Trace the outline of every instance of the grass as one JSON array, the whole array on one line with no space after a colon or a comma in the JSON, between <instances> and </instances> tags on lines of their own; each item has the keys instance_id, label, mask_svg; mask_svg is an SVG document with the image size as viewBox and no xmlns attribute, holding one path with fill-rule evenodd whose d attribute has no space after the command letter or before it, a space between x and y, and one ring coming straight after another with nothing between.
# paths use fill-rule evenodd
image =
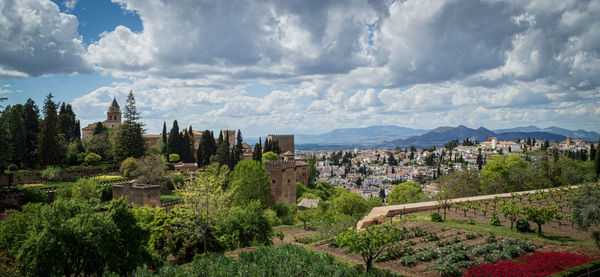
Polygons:
<instances>
[{"instance_id":1,"label":"grass","mask_svg":"<svg viewBox=\"0 0 600 277\"><path fill-rule=\"evenodd\" d=\"M574 246L595 247L594 242L590 239L581 239L547 233L543 233L539 235L536 233L523 233L512 230L506 226L494 226L482 223L469 224L467 220L461 220L449 218L444 222L431 222L430 216L420 213L414 213L409 215L409 217L405 217L406 221L419 222L425 222L451 228L459 229L482 233L487 233L491 232L499 236L542 242L542 243L558 245Z\"/></svg>"},{"instance_id":2,"label":"grass","mask_svg":"<svg viewBox=\"0 0 600 277\"><path fill-rule=\"evenodd\" d=\"M166 195L162 194L160 197L161 202L165 202L170 201L177 200L181 199L181 197L176 195Z\"/></svg>"}]
</instances>

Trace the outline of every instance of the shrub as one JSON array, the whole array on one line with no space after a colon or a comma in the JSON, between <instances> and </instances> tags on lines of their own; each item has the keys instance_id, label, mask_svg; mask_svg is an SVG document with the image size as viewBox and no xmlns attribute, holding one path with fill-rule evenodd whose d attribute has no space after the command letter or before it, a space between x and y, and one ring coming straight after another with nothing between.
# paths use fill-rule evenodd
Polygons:
<instances>
[{"instance_id":1,"label":"shrub","mask_svg":"<svg viewBox=\"0 0 600 277\"><path fill-rule=\"evenodd\" d=\"M12 163L8 165L7 170L10 171L14 171L18 170L17 164L16 166L14 163Z\"/></svg>"},{"instance_id":2,"label":"shrub","mask_svg":"<svg viewBox=\"0 0 600 277\"><path fill-rule=\"evenodd\" d=\"M174 153L169 155L169 162L174 163L176 163L180 161L180 156L178 154Z\"/></svg>"},{"instance_id":3,"label":"shrub","mask_svg":"<svg viewBox=\"0 0 600 277\"><path fill-rule=\"evenodd\" d=\"M281 221L277 216L276 212L270 209L266 209L263 213L264 216L268 221L271 226L276 226L281 225Z\"/></svg>"},{"instance_id":4,"label":"shrub","mask_svg":"<svg viewBox=\"0 0 600 277\"><path fill-rule=\"evenodd\" d=\"M494 226L499 226L501 225L500 220L497 216L494 216L490 218L490 224Z\"/></svg>"},{"instance_id":5,"label":"shrub","mask_svg":"<svg viewBox=\"0 0 600 277\"><path fill-rule=\"evenodd\" d=\"M61 175L62 171L62 170L60 167L50 166L43 170L42 169L41 175L43 179L50 180L50 181L55 180Z\"/></svg>"},{"instance_id":6,"label":"shrub","mask_svg":"<svg viewBox=\"0 0 600 277\"><path fill-rule=\"evenodd\" d=\"M95 153L91 152L92 153L87 154L85 158L84 159L84 163L87 165L95 165L99 163L102 159L103 158L99 155Z\"/></svg>"},{"instance_id":7,"label":"shrub","mask_svg":"<svg viewBox=\"0 0 600 277\"><path fill-rule=\"evenodd\" d=\"M465 237L467 240L471 240L476 238L476 235L471 233L467 233L465 236Z\"/></svg>"},{"instance_id":8,"label":"shrub","mask_svg":"<svg viewBox=\"0 0 600 277\"><path fill-rule=\"evenodd\" d=\"M129 157L122 161L119 170L122 174L129 178L133 176L133 174L137 168L138 166L138 162L135 158L131 157Z\"/></svg>"},{"instance_id":9,"label":"shrub","mask_svg":"<svg viewBox=\"0 0 600 277\"><path fill-rule=\"evenodd\" d=\"M468 219L468 223L472 225L475 225L475 223L474 219Z\"/></svg>"},{"instance_id":10,"label":"shrub","mask_svg":"<svg viewBox=\"0 0 600 277\"><path fill-rule=\"evenodd\" d=\"M23 205L27 203L37 203L44 202L48 201L48 196L46 192L38 188L33 188L31 189L27 189L23 191L23 195L21 201Z\"/></svg>"},{"instance_id":11,"label":"shrub","mask_svg":"<svg viewBox=\"0 0 600 277\"><path fill-rule=\"evenodd\" d=\"M277 202L273 205L272 209L277 213L277 217L280 219L283 224L288 225L292 225L295 223L295 219L296 209L295 205L289 205L283 202Z\"/></svg>"},{"instance_id":12,"label":"shrub","mask_svg":"<svg viewBox=\"0 0 600 277\"><path fill-rule=\"evenodd\" d=\"M529 232L531 231L531 227L529 221L528 221L524 219L518 219L516 223L516 230L520 232Z\"/></svg>"},{"instance_id":13,"label":"shrub","mask_svg":"<svg viewBox=\"0 0 600 277\"><path fill-rule=\"evenodd\" d=\"M227 217L217 223L217 232L219 236L219 240L225 244L224 246L229 249L236 249L236 248L262 244L269 245L271 242L272 228L268 220L264 215L260 201L254 200L243 207L234 207Z\"/></svg>"},{"instance_id":14,"label":"shrub","mask_svg":"<svg viewBox=\"0 0 600 277\"><path fill-rule=\"evenodd\" d=\"M431 221L434 222L443 222L443 220L442 216L438 213L432 213L431 216Z\"/></svg>"},{"instance_id":15,"label":"shrub","mask_svg":"<svg viewBox=\"0 0 600 277\"><path fill-rule=\"evenodd\" d=\"M398 263L402 264L404 266L412 266L416 265L416 261L414 257L415 256L407 256L400 258L398 261Z\"/></svg>"},{"instance_id":16,"label":"shrub","mask_svg":"<svg viewBox=\"0 0 600 277\"><path fill-rule=\"evenodd\" d=\"M76 198L84 200L99 200L101 197L101 189L97 183L89 179L81 178L73 185L72 190L72 198Z\"/></svg>"}]
</instances>

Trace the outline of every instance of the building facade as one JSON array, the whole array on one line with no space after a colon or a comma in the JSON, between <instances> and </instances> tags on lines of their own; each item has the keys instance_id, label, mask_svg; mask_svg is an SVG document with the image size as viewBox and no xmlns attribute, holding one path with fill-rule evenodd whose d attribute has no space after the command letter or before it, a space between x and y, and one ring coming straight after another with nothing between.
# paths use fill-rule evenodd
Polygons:
<instances>
[{"instance_id":1,"label":"building facade","mask_svg":"<svg viewBox=\"0 0 600 277\"><path fill-rule=\"evenodd\" d=\"M107 112L107 119L101 122L103 126L111 129L115 129L121 127L121 118L122 114L120 110L120 106L114 97L113 100ZM93 135L97 123L91 123L82 129L82 140L86 140L90 139Z\"/></svg>"}]
</instances>

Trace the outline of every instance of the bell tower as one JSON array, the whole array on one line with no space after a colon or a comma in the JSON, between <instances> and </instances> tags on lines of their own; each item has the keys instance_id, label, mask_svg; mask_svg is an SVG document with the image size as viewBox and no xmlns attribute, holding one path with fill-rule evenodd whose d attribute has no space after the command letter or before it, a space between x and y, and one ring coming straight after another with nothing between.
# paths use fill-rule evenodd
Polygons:
<instances>
[{"instance_id":1,"label":"bell tower","mask_svg":"<svg viewBox=\"0 0 600 277\"><path fill-rule=\"evenodd\" d=\"M121 124L121 114L120 107L116 100L116 98L113 98L111 105L108 110L107 114L107 118L105 126L111 128L119 127Z\"/></svg>"}]
</instances>

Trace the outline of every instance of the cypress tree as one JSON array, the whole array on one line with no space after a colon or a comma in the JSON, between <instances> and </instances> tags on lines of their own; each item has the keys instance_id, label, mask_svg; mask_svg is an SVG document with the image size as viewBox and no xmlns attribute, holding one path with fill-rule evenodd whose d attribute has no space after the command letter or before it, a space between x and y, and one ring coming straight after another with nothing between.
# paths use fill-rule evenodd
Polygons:
<instances>
[{"instance_id":1,"label":"cypress tree","mask_svg":"<svg viewBox=\"0 0 600 277\"><path fill-rule=\"evenodd\" d=\"M38 137L40 133L39 108L30 97L26 102L24 106L24 111L23 116L26 133L25 143L25 147L24 160L25 164L30 167L34 165L38 162L37 155L36 156Z\"/></svg>"},{"instance_id":2,"label":"cypress tree","mask_svg":"<svg viewBox=\"0 0 600 277\"><path fill-rule=\"evenodd\" d=\"M163 127L161 135L162 133L162 141L165 146L167 145L167 134L166 121L163 121Z\"/></svg>"},{"instance_id":3,"label":"cypress tree","mask_svg":"<svg viewBox=\"0 0 600 277\"><path fill-rule=\"evenodd\" d=\"M207 159L208 163L206 164L210 164L210 157L216 155L217 146L216 141L214 137L214 133L211 131L210 130L209 135L207 141L207 151L208 149L207 155L208 153Z\"/></svg>"},{"instance_id":4,"label":"cypress tree","mask_svg":"<svg viewBox=\"0 0 600 277\"><path fill-rule=\"evenodd\" d=\"M262 161L262 152L261 139L259 136L259 141L255 146L253 150L253 160L258 161Z\"/></svg>"},{"instance_id":5,"label":"cypress tree","mask_svg":"<svg viewBox=\"0 0 600 277\"><path fill-rule=\"evenodd\" d=\"M6 169L10 160L11 160L12 154L11 144L10 143L11 137L6 118L4 115L5 111L3 111L0 117L0 171Z\"/></svg>"},{"instance_id":6,"label":"cypress tree","mask_svg":"<svg viewBox=\"0 0 600 277\"><path fill-rule=\"evenodd\" d=\"M594 167L597 179L598 178L600 178L600 149L599 150L598 148L600 148L600 139L599 140L598 147L597 147L596 153L594 161Z\"/></svg>"},{"instance_id":7,"label":"cypress tree","mask_svg":"<svg viewBox=\"0 0 600 277\"><path fill-rule=\"evenodd\" d=\"M177 120L174 120L168 136L167 149L167 156L171 154L179 154L180 156L179 145L179 139L180 133L178 124Z\"/></svg>"},{"instance_id":8,"label":"cypress tree","mask_svg":"<svg viewBox=\"0 0 600 277\"><path fill-rule=\"evenodd\" d=\"M137 110L134 96L132 91L130 91L127 98L127 103L125 106L124 117L125 119L118 131L115 152L115 157L116 161L121 161L129 157L139 158L145 154L145 141L142 135L144 131L143 128L143 124L139 121L141 117Z\"/></svg>"},{"instance_id":9,"label":"cypress tree","mask_svg":"<svg viewBox=\"0 0 600 277\"><path fill-rule=\"evenodd\" d=\"M593 143L590 143L590 152L589 159L593 161L595 160L596 152L596 150Z\"/></svg>"},{"instance_id":10,"label":"cypress tree","mask_svg":"<svg viewBox=\"0 0 600 277\"><path fill-rule=\"evenodd\" d=\"M243 138L240 130L238 129L236 138L236 142L235 149L233 157L234 157L234 168L236 164L242 160L243 156Z\"/></svg>"},{"instance_id":11,"label":"cypress tree","mask_svg":"<svg viewBox=\"0 0 600 277\"><path fill-rule=\"evenodd\" d=\"M51 100L53 97L51 93L46 98L43 109L44 117L41 127L41 131L38 144L38 153L39 161L42 166L53 165L57 165L61 159L60 154L61 150L58 138L57 117L58 119L57 110L57 104Z\"/></svg>"},{"instance_id":12,"label":"cypress tree","mask_svg":"<svg viewBox=\"0 0 600 277\"><path fill-rule=\"evenodd\" d=\"M8 124L9 131L11 135L10 141L12 154L11 158L11 162L17 165L21 166L24 161L24 156L26 149L26 131L24 123L24 105L18 104L11 107L10 106L7 108Z\"/></svg>"},{"instance_id":13,"label":"cypress tree","mask_svg":"<svg viewBox=\"0 0 600 277\"><path fill-rule=\"evenodd\" d=\"M217 146L216 161L221 165L229 165L229 154L230 152L229 147L229 136L227 131L226 135L223 139L222 131L221 133L219 142Z\"/></svg>"}]
</instances>

